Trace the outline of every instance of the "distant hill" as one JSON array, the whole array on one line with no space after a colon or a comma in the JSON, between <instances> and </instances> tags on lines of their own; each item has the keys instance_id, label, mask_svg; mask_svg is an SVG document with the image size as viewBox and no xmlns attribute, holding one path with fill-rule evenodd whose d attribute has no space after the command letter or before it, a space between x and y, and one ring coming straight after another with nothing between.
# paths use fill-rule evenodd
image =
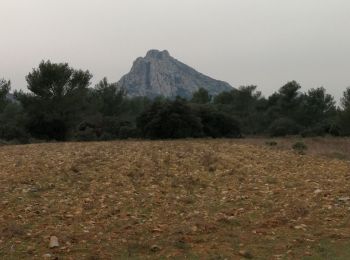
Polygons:
<instances>
[{"instance_id":1,"label":"distant hill","mask_svg":"<svg viewBox=\"0 0 350 260\"><path fill-rule=\"evenodd\" d=\"M117 86L126 90L128 96L146 96L150 98L161 96L172 98L178 96L188 98L201 87L207 89L211 95L216 95L224 91L229 91L233 89L228 83L213 79L203 74L198 72L194 69L170 56L169 52L167 51L150 50L144 58L141 57L136 59L129 73L122 77Z\"/></svg>"}]
</instances>

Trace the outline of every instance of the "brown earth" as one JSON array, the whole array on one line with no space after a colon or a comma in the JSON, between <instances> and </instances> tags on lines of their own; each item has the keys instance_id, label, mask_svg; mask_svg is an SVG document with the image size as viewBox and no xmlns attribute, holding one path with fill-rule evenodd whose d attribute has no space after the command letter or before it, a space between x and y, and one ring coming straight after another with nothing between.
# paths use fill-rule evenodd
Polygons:
<instances>
[{"instance_id":1,"label":"brown earth","mask_svg":"<svg viewBox=\"0 0 350 260\"><path fill-rule=\"evenodd\" d=\"M244 257L258 259L350 259L350 163L345 159L324 157L312 152L300 155L285 147L276 148L265 145L265 141L237 140L188 140L184 141L125 141L90 143L58 143L0 147L0 259L108 259L157 259L161 258L184 259L239 259ZM50 236L58 237L59 247L49 248Z\"/></svg>"}]
</instances>

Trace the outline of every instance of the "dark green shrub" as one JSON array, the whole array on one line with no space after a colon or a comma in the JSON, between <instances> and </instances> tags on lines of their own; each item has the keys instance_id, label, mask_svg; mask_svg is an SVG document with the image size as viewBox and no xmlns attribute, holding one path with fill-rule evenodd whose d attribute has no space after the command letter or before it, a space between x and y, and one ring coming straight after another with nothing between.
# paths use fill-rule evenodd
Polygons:
<instances>
[{"instance_id":1,"label":"dark green shrub","mask_svg":"<svg viewBox=\"0 0 350 260\"><path fill-rule=\"evenodd\" d=\"M120 139L136 138L139 137L139 133L137 129L133 126L121 126L119 130L119 135L118 135Z\"/></svg>"},{"instance_id":2,"label":"dark green shrub","mask_svg":"<svg viewBox=\"0 0 350 260\"><path fill-rule=\"evenodd\" d=\"M305 129L301 132L301 136L304 137L309 137L324 136L326 133L326 131L324 127L320 126L317 126L313 127Z\"/></svg>"},{"instance_id":3,"label":"dark green shrub","mask_svg":"<svg viewBox=\"0 0 350 260\"><path fill-rule=\"evenodd\" d=\"M8 141L12 140L16 140L19 143L28 143L29 141L30 136L29 135L24 129L17 126L7 124L5 125L1 125L0 128L0 139Z\"/></svg>"},{"instance_id":4,"label":"dark green shrub","mask_svg":"<svg viewBox=\"0 0 350 260\"><path fill-rule=\"evenodd\" d=\"M299 127L295 121L291 119L287 118L281 118L276 120L270 125L269 130L269 134L274 137L276 137L281 136L279 137L290 135L295 135L299 133Z\"/></svg>"},{"instance_id":5,"label":"dark green shrub","mask_svg":"<svg viewBox=\"0 0 350 260\"><path fill-rule=\"evenodd\" d=\"M101 115L91 115L93 116L86 117L78 126L74 134L74 139L78 141L96 141L100 139L103 134L102 125L103 123L103 119Z\"/></svg>"},{"instance_id":6,"label":"dark green shrub","mask_svg":"<svg viewBox=\"0 0 350 260\"><path fill-rule=\"evenodd\" d=\"M180 99L173 101L157 102L159 101L154 102L149 109L148 109L137 118L137 126L140 130L143 137L154 139L163 139L197 137L203 136L202 125L199 117L194 112L192 108L184 101Z\"/></svg>"},{"instance_id":7,"label":"dark green shrub","mask_svg":"<svg viewBox=\"0 0 350 260\"><path fill-rule=\"evenodd\" d=\"M311 126L305 129L300 133L302 137L309 137L324 136L328 134L334 136L340 136L341 134L341 129L338 124L333 122L331 123L324 122L313 126Z\"/></svg>"},{"instance_id":8,"label":"dark green shrub","mask_svg":"<svg viewBox=\"0 0 350 260\"><path fill-rule=\"evenodd\" d=\"M24 114L22 108L19 104L9 102L3 110L3 111L0 115L0 139L8 141L14 140L18 143L28 143L30 136L26 131L24 124L25 119Z\"/></svg>"},{"instance_id":9,"label":"dark green shrub","mask_svg":"<svg viewBox=\"0 0 350 260\"><path fill-rule=\"evenodd\" d=\"M192 103L203 104L205 104L210 103L210 102L212 98L209 94L207 90L203 88L201 88L194 92L191 100Z\"/></svg>"},{"instance_id":10,"label":"dark green shrub","mask_svg":"<svg viewBox=\"0 0 350 260\"><path fill-rule=\"evenodd\" d=\"M74 139L78 141L95 141L99 139L99 138L96 133L96 130L92 127L87 126L83 128L79 128L81 129L77 131L77 132Z\"/></svg>"},{"instance_id":11,"label":"dark green shrub","mask_svg":"<svg viewBox=\"0 0 350 260\"><path fill-rule=\"evenodd\" d=\"M308 148L306 144L302 142L295 142L297 143L293 144L292 149L300 154L304 154L305 152Z\"/></svg>"},{"instance_id":12,"label":"dark green shrub","mask_svg":"<svg viewBox=\"0 0 350 260\"><path fill-rule=\"evenodd\" d=\"M126 120L120 120L119 118L115 117L106 117L105 119L104 117L102 129L104 134L108 134L110 136L115 139L121 139L134 138L138 137L138 133L134 123L131 122Z\"/></svg>"},{"instance_id":13,"label":"dark green shrub","mask_svg":"<svg viewBox=\"0 0 350 260\"><path fill-rule=\"evenodd\" d=\"M59 119L48 118L44 115L39 115L39 114L34 117L32 117L27 121L26 128L29 133L35 138L47 140L51 140L62 141L66 140L68 132L67 123Z\"/></svg>"},{"instance_id":14,"label":"dark green shrub","mask_svg":"<svg viewBox=\"0 0 350 260\"><path fill-rule=\"evenodd\" d=\"M279 144L275 141L268 141L264 143L267 145L270 146L276 146Z\"/></svg>"},{"instance_id":15,"label":"dark green shrub","mask_svg":"<svg viewBox=\"0 0 350 260\"><path fill-rule=\"evenodd\" d=\"M87 119L80 124L75 135L75 139L81 141L109 140L124 139L130 138L134 138L138 137L138 132L133 123L128 121L121 120L116 117L108 117L94 116Z\"/></svg>"},{"instance_id":16,"label":"dark green shrub","mask_svg":"<svg viewBox=\"0 0 350 260\"><path fill-rule=\"evenodd\" d=\"M205 136L216 138L224 137L231 138L236 138L241 136L241 133L238 121L237 122L234 118L227 114L205 106L201 106L198 110L197 114L200 118L203 126L203 132Z\"/></svg>"},{"instance_id":17,"label":"dark green shrub","mask_svg":"<svg viewBox=\"0 0 350 260\"><path fill-rule=\"evenodd\" d=\"M326 132L331 135L334 136L340 136L341 134L341 129L340 125L336 123L331 123L333 124L329 124L326 128Z\"/></svg>"}]
</instances>

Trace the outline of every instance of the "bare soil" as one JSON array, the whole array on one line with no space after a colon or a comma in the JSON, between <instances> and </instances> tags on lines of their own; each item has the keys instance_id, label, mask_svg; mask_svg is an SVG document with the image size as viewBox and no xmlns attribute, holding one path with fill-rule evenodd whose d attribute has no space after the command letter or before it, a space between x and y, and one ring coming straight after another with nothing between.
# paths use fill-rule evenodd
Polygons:
<instances>
[{"instance_id":1,"label":"bare soil","mask_svg":"<svg viewBox=\"0 0 350 260\"><path fill-rule=\"evenodd\" d=\"M0 147L0 259L203 259L350 259L350 164L348 160L349 142L343 138L344 147L339 145L336 140L305 140L308 148L304 155L291 150L291 146L296 140L277 139L277 145L270 146L265 139L246 139L242 140L125 141L88 143L58 143ZM51 236L58 237L59 247L50 248L49 244ZM341 153L345 156L331 156L323 151ZM327 146L332 149L321 148Z\"/></svg>"}]
</instances>

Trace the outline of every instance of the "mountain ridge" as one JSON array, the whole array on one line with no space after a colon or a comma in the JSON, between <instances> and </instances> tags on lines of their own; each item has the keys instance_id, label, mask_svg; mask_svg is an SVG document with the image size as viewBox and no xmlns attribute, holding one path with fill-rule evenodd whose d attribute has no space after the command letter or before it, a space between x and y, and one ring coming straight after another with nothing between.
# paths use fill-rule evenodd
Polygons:
<instances>
[{"instance_id":1,"label":"mountain ridge","mask_svg":"<svg viewBox=\"0 0 350 260\"><path fill-rule=\"evenodd\" d=\"M133 65L129 73L123 76L117 84L119 88L121 88L125 90L128 96L145 96L150 98L154 98L160 96L171 98L178 96L186 98L190 98L194 92L201 88L207 89L210 95L216 95L224 91L229 91L234 88L226 82L214 79L199 72L193 68L172 57L167 50L160 51L154 49L147 52L146 56L137 58L133 63Z\"/></svg>"}]
</instances>

